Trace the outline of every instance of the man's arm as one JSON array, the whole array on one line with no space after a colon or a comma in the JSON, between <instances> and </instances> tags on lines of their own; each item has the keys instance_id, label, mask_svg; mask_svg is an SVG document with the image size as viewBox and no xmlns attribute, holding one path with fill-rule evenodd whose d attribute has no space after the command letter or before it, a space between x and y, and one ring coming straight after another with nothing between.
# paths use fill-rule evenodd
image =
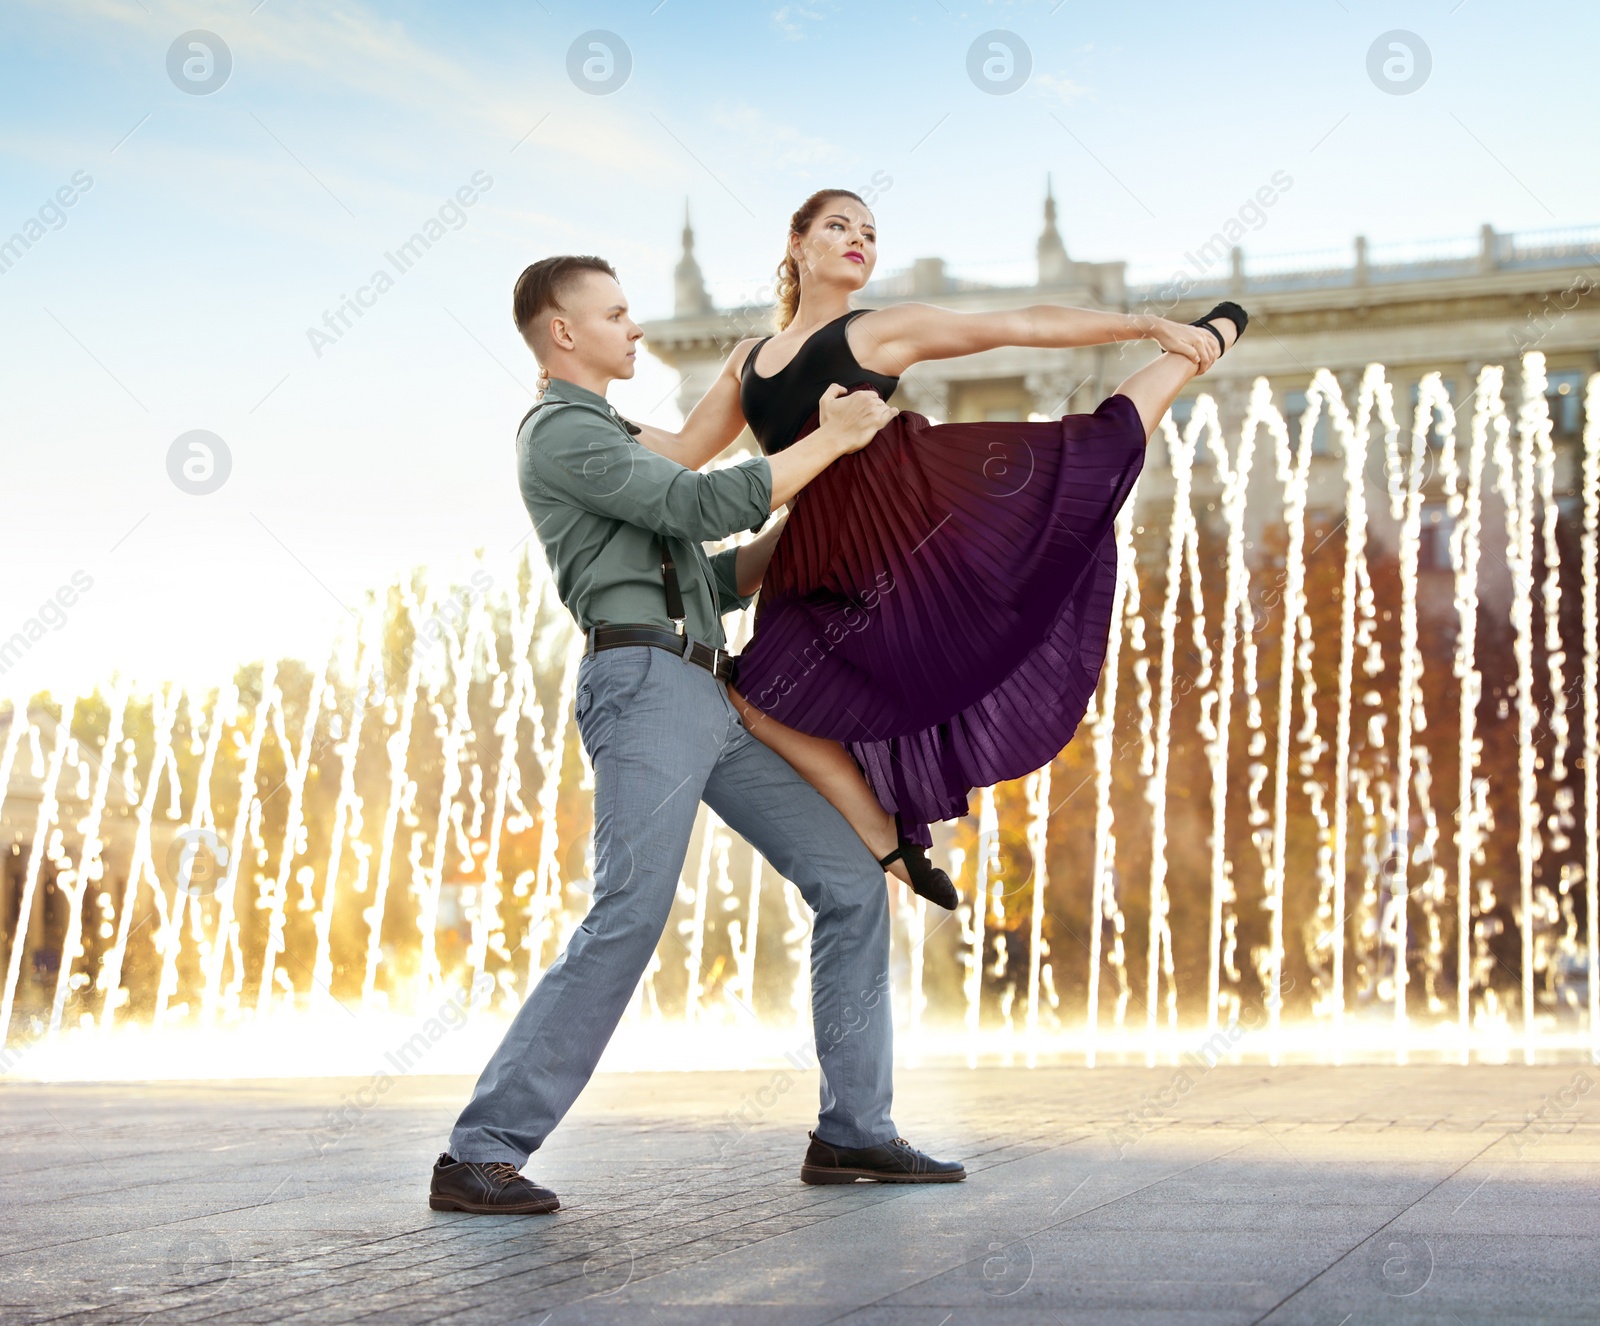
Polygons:
<instances>
[{"instance_id":1,"label":"man's arm","mask_svg":"<svg viewBox=\"0 0 1600 1326\"><path fill-rule=\"evenodd\" d=\"M746 607L759 589L789 514L786 509L759 537L713 555L709 559L717 591L719 614Z\"/></svg>"},{"instance_id":2,"label":"man's arm","mask_svg":"<svg viewBox=\"0 0 1600 1326\"><path fill-rule=\"evenodd\" d=\"M531 478L550 494L592 512L691 542L721 539L761 523L771 509L772 470L764 456L706 473L692 471L632 441L612 420L594 410L581 406L565 408L547 421L536 421L521 459Z\"/></svg>"},{"instance_id":3,"label":"man's arm","mask_svg":"<svg viewBox=\"0 0 1600 1326\"><path fill-rule=\"evenodd\" d=\"M754 596L756 585L746 590L738 583L737 558L744 545L713 554L709 559L716 599L716 611L720 615L747 607Z\"/></svg>"},{"instance_id":4,"label":"man's arm","mask_svg":"<svg viewBox=\"0 0 1600 1326\"><path fill-rule=\"evenodd\" d=\"M820 401L822 421L818 429L773 457L761 456L705 473L692 471L636 443L605 416L581 406L563 410L542 428L537 424L522 455L535 480L549 492L586 509L671 536L697 542L720 539L760 524L767 514L785 504L834 460L864 446L897 413L871 392L846 393L835 384Z\"/></svg>"},{"instance_id":5,"label":"man's arm","mask_svg":"<svg viewBox=\"0 0 1600 1326\"><path fill-rule=\"evenodd\" d=\"M732 551L737 554L735 565L735 581L737 593L741 596L753 595L759 588L788 518L787 510L759 536L740 545Z\"/></svg>"},{"instance_id":6,"label":"man's arm","mask_svg":"<svg viewBox=\"0 0 1600 1326\"><path fill-rule=\"evenodd\" d=\"M889 406L869 389L848 393L838 384L831 384L819 400L820 426L810 434L766 459L770 463L772 479L770 509L774 511L785 504L834 460L865 447L876 433L900 412Z\"/></svg>"}]
</instances>

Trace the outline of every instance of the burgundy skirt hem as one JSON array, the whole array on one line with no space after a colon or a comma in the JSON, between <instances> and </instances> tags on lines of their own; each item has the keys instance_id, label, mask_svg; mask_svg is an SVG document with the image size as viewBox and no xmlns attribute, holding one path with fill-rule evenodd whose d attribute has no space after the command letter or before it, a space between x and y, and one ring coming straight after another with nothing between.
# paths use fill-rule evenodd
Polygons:
<instances>
[{"instance_id":1,"label":"burgundy skirt hem","mask_svg":"<svg viewBox=\"0 0 1600 1326\"><path fill-rule=\"evenodd\" d=\"M800 494L769 566L756 611L754 635L738 657L737 687L749 702L790 727L845 743L885 808L897 814L904 835L928 845L930 823L967 814L970 790L1031 772L1052 760L1073 736L1093 694L1105 656L1117 569L1114 521L1142 468L1146 438L1136 408L1126 396L1112 395L1093 412L1052 421L931 424L924 416L903 411L862 450L836 461Z\"/></svg>"}]
</instances>

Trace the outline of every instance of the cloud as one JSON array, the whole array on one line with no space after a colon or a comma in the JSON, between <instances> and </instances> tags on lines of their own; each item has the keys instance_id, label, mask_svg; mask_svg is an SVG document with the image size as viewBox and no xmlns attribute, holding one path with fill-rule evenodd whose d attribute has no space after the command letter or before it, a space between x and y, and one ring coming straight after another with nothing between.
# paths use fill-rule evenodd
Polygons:
<instances>
[{"instance_id":1,"label":"cloud","mask_svg":"<svg viewBox=\"0 0 1600 1326\"><path fill-rule=\"evenodd\" d=\"M414 112L422 89L439 113L440 127L475 132L509 145L518 142L549 111L552 121L529 142L608 169L652 179L662 174L662 156L655 127L619 105L602 114L561 77L553 89L541 79L497 77L501 70L463 63L416 40L403 25L354 0L314 5L275 0L246 15L238 6L198 5L181 0L141 0L137 6L111 0L31 0L37 9L56 22L67 20L74 41L97 40L116 47L119 61L127 54L124 33L133 32L159 50L179 32L209 24L234 50L236 82L245 62L272 67L329 96L363 98ZM584 110L582 135L563 136L558 129L576 100Z\"/></svg>"},{"instance_id":2,"label":"cloud","mask_svg":"<svg viewBox=\"0 0 1600 1326\"><path fill-rule=\"evenodd\" d=\"M1064 77L1058 77L1047 72L1036 72L1032 79L1032 85L1038 94L1047 99L1067 104L1086 98L1094 99L1093 90Z\"/></svg>"},{"instance_id":3,"label":"cloud","mask_svg":"<svg viewBox=\"0 0 1600 1326\"><path fill-rule=\"evenodd\" d=\"M789 125L774 121L758 108L745 104L721 103L710 108L707 119L735 149L731 154L737 159L761 161L765 166L786 169L841 168L850 157L840 145L827 139L806 134Z\"/></svg>"},{"instance_id":4,"label":"cloud","mask_svg":"<svg viewBox=\"0 0 1600 1326\"><path fill-rule=\"evenodd\" d=\"M805 24L823 21L826 16L821 9L801 4L785 4L774 10L771 16L774 26L790 41L805 40Z\"/></svg>"}]
</instances>

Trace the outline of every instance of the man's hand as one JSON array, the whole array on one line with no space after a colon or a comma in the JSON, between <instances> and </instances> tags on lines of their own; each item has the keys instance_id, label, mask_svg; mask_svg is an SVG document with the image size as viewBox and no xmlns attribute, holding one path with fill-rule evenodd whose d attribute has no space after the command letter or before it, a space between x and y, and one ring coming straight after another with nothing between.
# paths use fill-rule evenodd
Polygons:
<instances>
[{"instance_id":1,"label":"man's hand","mask_svg":"<svg viewBox=\"0 0 1600 1326\"><path fill-rule=\"evenodd\" d=\"M825 430L837 442L840 455L860 450L899 413L898 409L888 406L875 392L868 390L847 393L844 387L836 383L829 386L819 401L819 431Z\"/></svg>"},{"instance_id":2,"label":"man's hand","mask_svg":"<svg viewBox=\"0 0 1600 1326\"><path fill-rule=\"evenodd\" d=\"M899 411L887 405L870 389L847 394L840 384L831 384L819 401L819 427L790 445L767 457L772 477L770 506L773 511L786 503L829 465L845 455L861 450Z\"/></svg>"}]
</instances>

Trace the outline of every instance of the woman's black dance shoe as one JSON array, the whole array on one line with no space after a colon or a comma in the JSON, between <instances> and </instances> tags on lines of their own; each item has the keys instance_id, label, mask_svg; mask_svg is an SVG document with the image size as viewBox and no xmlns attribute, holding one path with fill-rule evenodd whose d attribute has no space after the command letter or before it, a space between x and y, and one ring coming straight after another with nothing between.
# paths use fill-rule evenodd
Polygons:
<instances>
[{"instance_id":1,"label":"woman's black dance shoe","mask_svg":"<svg viewBox=\"0 0 1600 1326\"><path fill-rule=\"evenodd\" d=\"M932 865L921 845L901 838L895 849L879 860L880 866L886 868L899 858L904 860L911 878L911 886L914 892L939 906L953 911L959 902L959 894L946 872Z\"/></svg>"},{"instance_id":2,"label":"woman's black dance shoe","mask_svg":"<svg viewBox=\"0 0 1600 1326\"><path fill-rule=\"evenodd\" d=\"M1212 319L1225 318L1233 322L1237 330L1235 341L1244 334L1248 321L1248 315L1242 307L1232 301L1222 301L1200 319L1195 320L1189 324L1206 328L1219 342L1219 353L1225 353L1228 348L1222 335L1212 323Z\"/></svg>"}]
</instances>

